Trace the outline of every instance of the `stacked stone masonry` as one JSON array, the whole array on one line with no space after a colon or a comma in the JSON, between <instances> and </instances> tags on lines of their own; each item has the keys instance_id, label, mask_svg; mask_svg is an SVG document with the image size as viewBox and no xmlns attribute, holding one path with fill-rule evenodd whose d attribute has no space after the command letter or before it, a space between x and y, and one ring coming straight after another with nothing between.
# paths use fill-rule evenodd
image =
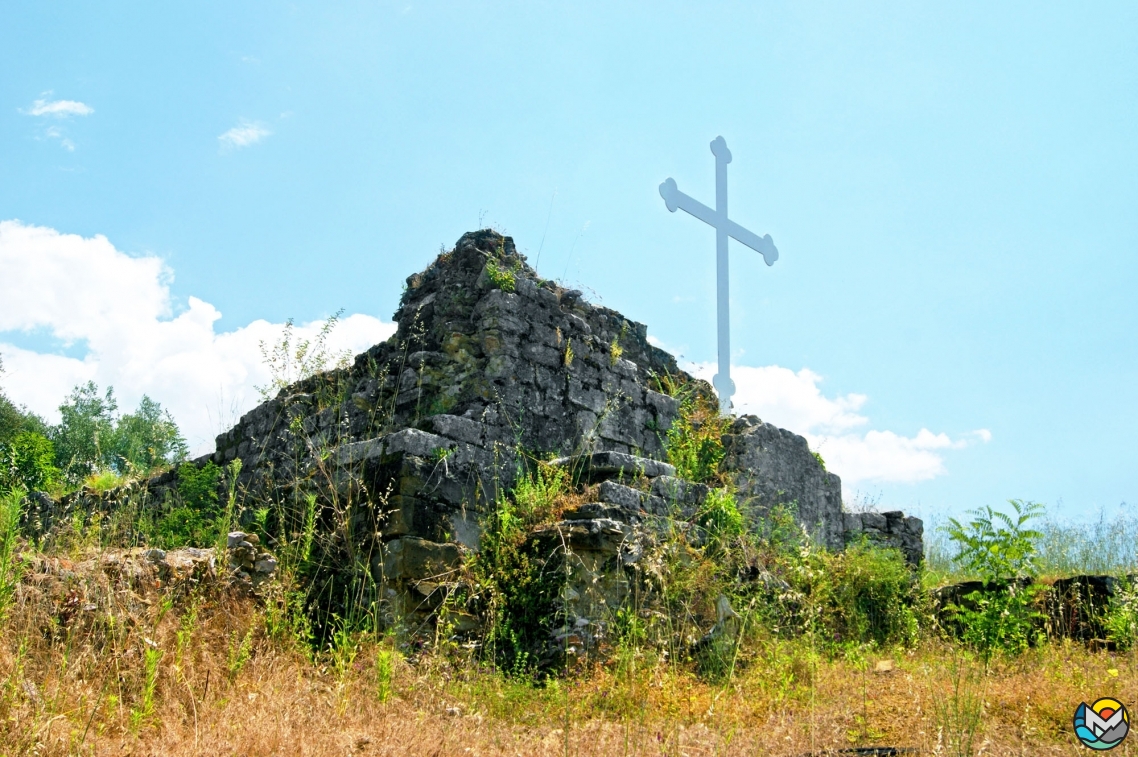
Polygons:
<instances>
[{"instance_id":1,"label":"stacked stone masonry","mask_svg":"<svg viewBox=\"0 0 1138 757\"><path fill-rule=\"evenodd\" d=\"M249 490L282 487L282 482L311 479L330 458L341 471L336 480L360 482L380 512L374 527L382 547L373 551L376 572L406 578L421 564L407 555L422 548L438 552L424 562L435 567L458 559L458 552L429 544L478 549L481 519L501 487L510 487L517 469L517 451L570 456L605 452L647 460L653 491L647 495L612 482L604 484L602 507L628 507L636 498L644 512L662 515L668 510L663 493L682 491L681 501L697 503L707 488L670 478L663 441L679 413L679 401L657 390L659 376L686 376L668 353L648 343L647 328L610 309L588 303L580 293L539 278L516 251L513 240L486 230L467 234L422 272L409 277L395 320L399 326L394 337L358 356L350 369L331 377L338 389L331 398L320 395L330 378L313 378L289 388L244 416L235 428L217 438L216 464L242 458L241 484ZM860 535L902 548L912 562L921 558L921 526L916 518L842 515L840 478L826 471L801 437L748 415L737 419L724 439L727 455L724 464L735 482L744 511L756 520L776 504L795 503L798 519L825 545L837 549ZM600 540L617 534L583 515L571 532ZM616 468L604 469L598 459L595 476L606 477Z\"/></svg>"},{"instance_id":2,"label":"stacked stone masonry","mask_svg":"<svg viewBox=\"0 0 1138 757\"><path fill-rule=\"evenodd\" d=\"M646 326L585 300L580 292L540 279L507 237L485 230L467 234L423 271L410 277L395 317L397 333L358 356L350 368L315 376L288 387L244 416L234 428L216 438L216 453L195 462L223 465L242 460L237 487L247 497L281 501L316 492L323 502L353 502L352 533L376 576L418 607L460 562L464 551L479 549L483 519L501 491L512 487L522 450L531 455L559 456L599 486L599 499L578 508L548 530L589 558L577 566L590 581L603 573L609 601L620 595L621 571L608 569L634 559L641 547L632 531L650 534L660 519L691 517L709 491L705 485L679 480L666 460L665 440L680 411L680 401L660 391L662 377L681 377L709 395L712 387L683 373L672 356L648 342ZM915 562L921 554L921 521L893 513L855 516L841 513L841 482L811 453L804 438L750 416L736 418L724 439L726 455L723 465L736 487L743 510L756 522L774 505L794 503L799 520L822 543L836 550L860 534L899 547ZM589 593L581 583L579 617L588 617ZM170 476L150 482L153 489L173 485Z\"/></svg>"}]
</instances>

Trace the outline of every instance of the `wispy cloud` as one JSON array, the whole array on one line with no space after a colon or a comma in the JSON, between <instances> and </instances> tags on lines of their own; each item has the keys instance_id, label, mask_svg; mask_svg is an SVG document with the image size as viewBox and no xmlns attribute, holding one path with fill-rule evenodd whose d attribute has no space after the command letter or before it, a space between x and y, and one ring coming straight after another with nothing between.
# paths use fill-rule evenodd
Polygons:
<instances>
[{"instance_id":1,"label":"wispy cloud","mask_svg":"<svg viewBox=\"0 0 1138 757\"><path fill-rule=\"evenodd\" d=\"M238 125L219 135L218 139L223 148L240 148L252 145L271 135L271 131L262 124L242 119Z\"/></svg>"},{"instance_id":2,"label":"wispy cloud","mask_svg":"<svg viewBox=\"0 0 1138 757\"><path fill-rule=\"evenodd\" d=\"M40 99L35 100L30 108L18 109L20 113L30 116L43 118L66 119L72 116L86 116L94 113L94 109L85 103L73 100L51 100L52 91L43 92ZM75 142L66 136L66 130L59 124L53 124L43 129L42 136L37 136L36 139L58 140L61 147L70 152L74 152L76 148Z\"/></svg>"},{"instance_id":3,"label":"wispy cloud","mask_svg":"<svg viewBox=\"0 0 1138 757\"><path fill-rule=\"evenodd\" d=\"M62 147L70 152L74 152L76 145L70 138L66 137L63 129L54 125L44 129L44 136L49 139L59 140Z\"/></svg>"},{"instance_id":4,"label":"wispy cloud","mask_svg":"<svg viewBox=\"0 0 1138 757\"><path fill-rule=\"evenodd\" d=\"M72 116L86 116L94 113L94 109L82 102L71 100L49 100L45 97L34 101L31 108L20 111L26 115L37 116L49 116L59 118L64 118Z\"/></svg>"}]
</instances>

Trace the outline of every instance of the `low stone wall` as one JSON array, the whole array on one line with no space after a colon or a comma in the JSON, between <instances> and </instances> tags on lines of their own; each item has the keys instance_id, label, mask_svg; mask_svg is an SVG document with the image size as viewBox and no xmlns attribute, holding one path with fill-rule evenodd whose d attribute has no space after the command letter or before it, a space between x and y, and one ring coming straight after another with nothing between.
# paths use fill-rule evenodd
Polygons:
<instances>
[{"instance_id":1,"label":"low stone wall","mask_svg":"<svg viewBox=\"0 0 1138 757\"><path fill-rule=\"evenodd\" d=\"M1051 638L1067 638L1110 646L1103 620L1112 602L1121 598L1123 587L1138 585L1138 573L1125 576L1097 575L1078 575L1059 579L1042 586L1037 608L1040 613L1038 629ZM1007 584L986 584L980 581L968 581L937 588L931 595L944 626L951 631L961 630L950 609L954 606L970 607L969 595L975 592L1002 592L1008 589ZM1031 577L1017 581L1017 587L1024 588L1037 583Z\"/></svg>"},{"instance_id":2,"label":"low stone wall","mask_svg":"<svg viewBox=\"0 0 1138 757\"><path fill-rule=\"evenodd\" d=\"M923 559L923 521L915 517L907 516L901 511L889 511L882 513L871 512L857 513L842 513L842 542L847 545L861 539L865 539L877 545L899 548L911 565L918 565Z\"/></svg>"}]
</instances>

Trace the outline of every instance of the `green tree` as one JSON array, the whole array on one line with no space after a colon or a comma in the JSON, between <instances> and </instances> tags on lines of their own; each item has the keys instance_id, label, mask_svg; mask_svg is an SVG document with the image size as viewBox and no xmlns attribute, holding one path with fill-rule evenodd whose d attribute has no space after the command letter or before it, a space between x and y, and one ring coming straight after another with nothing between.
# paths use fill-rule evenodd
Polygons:
<instances>
[{"instance_id":1,"label":"green tree","mask_svg":"<svg viewBox=\"0 0 1138 757\"><path fill-rule=\"evenodd\" d=\"M188 448L171 414L163 410L160 404L144 395L136 412L122 416L117 422L108 450L108 462L118 473L147 472L166 465L179 463L187 457Z\"/></svg>"},{"instance_id":2,"label":"green tree","mask_svg":"<svg viewBox=\"0 0 1138 757\"><path fill-rule=\"evenodd\" d=\"M26 431L33 431L45 436L49 427L39 416L29 412L23 407L19 407L14 403L0 390L0 443L10 442L19 434ZM4 373L2 357L0 357L0 378Z\"/></svg>"},{"instance_id":3,"label":"green tree","mask_svg":"<svg viewBox=\"0 0 1138 757\"><path fill-rule=\"evenodd\" d=\"M55 446L56 458L66 481L73 485L81 482L93 473L107 468L106 455L113 450L117 406L112 386L101 397L96 383L90 381L85 385L75 387L67 401L60 406L61 422L52 429L51 438Z\"/></svg>"},{"instance_id":4,"label":"green tree","mask_svg":"<svg viewBox=\"0 0 1138 757\"><path fill-rule=\"evenodd\" d=\"M94 473L108 470L123 475L134 473L148 473L163 466L177 464L187 457L187 446L172 416L157 402L144 395L136 411L119 417L113 386L102 393L93 381L75 388L69 398L60 408L61 420L59 425L51 428L49 436L55 446L56 461L67 484L77 485Z\"/></svg>"}]
</instances>

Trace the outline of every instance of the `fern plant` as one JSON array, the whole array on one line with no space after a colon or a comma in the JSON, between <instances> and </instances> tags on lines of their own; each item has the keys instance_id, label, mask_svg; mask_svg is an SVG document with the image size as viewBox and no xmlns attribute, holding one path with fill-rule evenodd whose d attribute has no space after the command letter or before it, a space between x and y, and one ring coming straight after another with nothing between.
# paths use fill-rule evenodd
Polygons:
<instances>
[{"instance_id":1,"label":"fern plant","mask_svg":"<svg viewBox=\"0 0 1138 757\"><path fill-rule=\"evenodd\" d=\"M1015 654L1023 651L1036 640L1038 626L1043 617L1036 607L1041 587L1031 582L1037 570L1036 543L1042 534L1028 527L1029 522L1043 515L1043 504L1009 499L1014 515L987 507L968 512L974 517L965 525L952 517L945 528L950 538L959 547L953 559L968 573L980 579L985 586L964 596L962 603L949 608L963 628L964 640L973 646L986 658L998 651Z\"/></svg>"}]
</instances>

